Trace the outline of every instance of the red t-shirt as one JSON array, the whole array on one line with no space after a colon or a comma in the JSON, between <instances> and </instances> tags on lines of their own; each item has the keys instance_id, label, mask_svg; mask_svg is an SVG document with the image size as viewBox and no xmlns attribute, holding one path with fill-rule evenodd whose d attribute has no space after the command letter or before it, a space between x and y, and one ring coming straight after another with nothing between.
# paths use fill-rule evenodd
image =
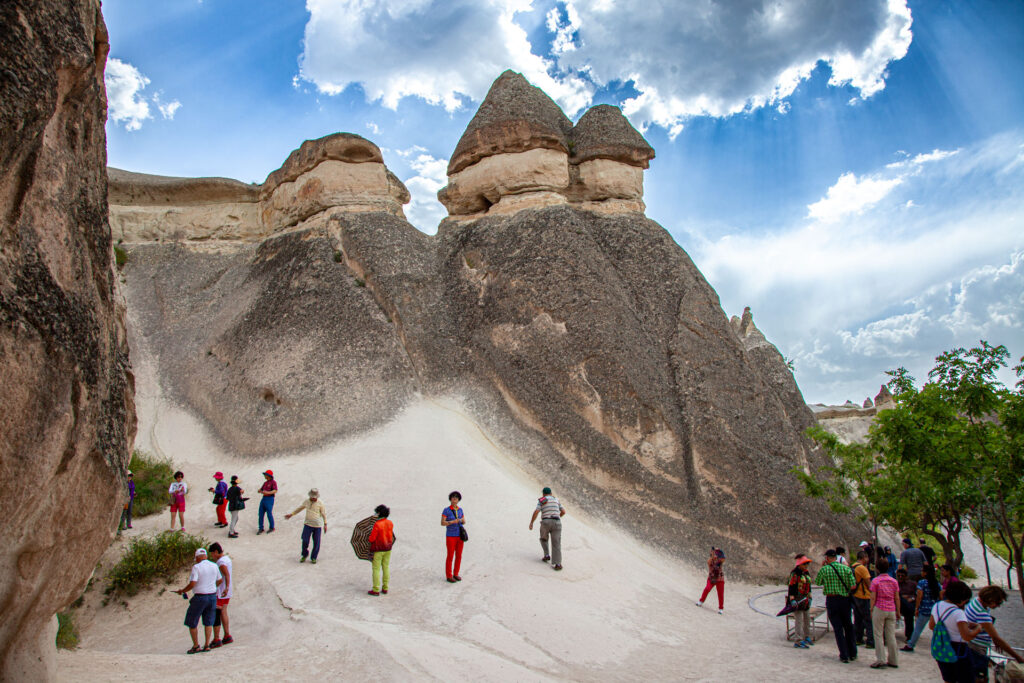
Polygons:
<instances>
[{"instance_id":1,"label":"red t-shirt","mask_svg":"<svg viewBox=\"0 0 1024 683\"><path fill-rule=\"evenodd\" d=\"M270 494L274 494L278 488L275 479L265 480L260 489L261 492L269 492Z\"/></svg>"}]
</instances>

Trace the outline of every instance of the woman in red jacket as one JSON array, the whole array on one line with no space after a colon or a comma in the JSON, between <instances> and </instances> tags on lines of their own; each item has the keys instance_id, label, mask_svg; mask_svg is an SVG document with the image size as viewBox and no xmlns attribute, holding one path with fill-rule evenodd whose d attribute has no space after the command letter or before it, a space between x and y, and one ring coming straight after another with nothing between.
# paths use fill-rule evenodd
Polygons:
<instances>
[{"instance_id":1,"label":"woman in red jacket","mask_svg":"<svg viewBox=\"0 0 1024 683\"><path fill-rule=\"evenodd\" d=\"M372 569L373 588L367 594L374 596L378 596L382 593L387 595L390 577L389 568L391 551L395 538L393 530L393 523L388 519L390 512L389 508L383 504L375 507L375 513L379 519L375 522L369 537L370 547L373 552ZM383 573L383 584L380 580Z\"/></svg>"}]
</instances>

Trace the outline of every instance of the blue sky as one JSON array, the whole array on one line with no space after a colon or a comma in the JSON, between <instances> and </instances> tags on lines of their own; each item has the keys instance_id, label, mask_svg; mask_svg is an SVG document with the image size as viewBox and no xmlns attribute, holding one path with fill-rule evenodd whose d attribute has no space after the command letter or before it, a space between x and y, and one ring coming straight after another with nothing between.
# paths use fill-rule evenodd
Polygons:
<instances>
[{"instance_id":1,"label":"blue sky","mask_svg":"<svg viewBox=\"0 0 1024 683\"><path fill-rule=\"evenodd\" d=\"M665 0L375 0L307 0L185 0L159 3L105 0L103 10L110 30L108 156L110 166L163 175L223 176L261 183L302 141L342 130L361 134L380 145L387 163L414 193L406 215L424 232L434 232L444 212L433 195L442 184L448 157L490 83L504 68L513 68L550 93L574 120L595 103L620 105L658 153L645 177L646 213L670 232L714 286L730 316L751 305L757 324L794 364L805 399L833 403L875 395L886 370L903 364L922 380L939 351L984 340L1007 345L1016 359L1024 350L1024 3L779 0L744 3L688 3Z\"/></svg>"}]
</instances>

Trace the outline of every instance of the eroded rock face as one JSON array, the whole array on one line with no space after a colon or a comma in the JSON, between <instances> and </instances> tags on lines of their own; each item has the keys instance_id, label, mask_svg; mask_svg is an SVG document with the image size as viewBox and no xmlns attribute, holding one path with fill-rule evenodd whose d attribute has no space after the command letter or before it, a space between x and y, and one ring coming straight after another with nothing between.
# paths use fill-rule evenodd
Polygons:
<instances>
[{"instance_id":1,"label":"eroded rock face","mask_svg":"<svg viewBox=\"0 0 1024 683\"><path fill-rule=\"evenodd\" d=\"M107 221L103 70L109 45L98 2L90 0L24 2L15 0L0 4L0 25L6 30L0 54L0 228L0 384L4 392L0 423L0 478L6 488L0 502L0 680L47 680L55 651L49 624L54 614L81 595L100 555L111 541L120 511L129 446L134 434L133 383L113 272L110 230Z\"/></svg>"}]
</instances>

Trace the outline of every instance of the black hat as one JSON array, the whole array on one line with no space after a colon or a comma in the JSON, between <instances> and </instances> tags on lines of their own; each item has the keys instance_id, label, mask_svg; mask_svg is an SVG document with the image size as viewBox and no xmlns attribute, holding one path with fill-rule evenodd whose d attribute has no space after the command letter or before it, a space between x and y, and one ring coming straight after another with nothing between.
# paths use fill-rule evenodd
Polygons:
<instances>
[{"instance_id":1,"label":"black hat","mask_svg":"<svg viewBox=\"0 0 1024 683\"><path fill-rule=\"evenodd\" d=\"M830 548L823 554L827 557L833 557L833 558L837 556L837 554L835 550Z\"/></svg>"}]
</instances>

